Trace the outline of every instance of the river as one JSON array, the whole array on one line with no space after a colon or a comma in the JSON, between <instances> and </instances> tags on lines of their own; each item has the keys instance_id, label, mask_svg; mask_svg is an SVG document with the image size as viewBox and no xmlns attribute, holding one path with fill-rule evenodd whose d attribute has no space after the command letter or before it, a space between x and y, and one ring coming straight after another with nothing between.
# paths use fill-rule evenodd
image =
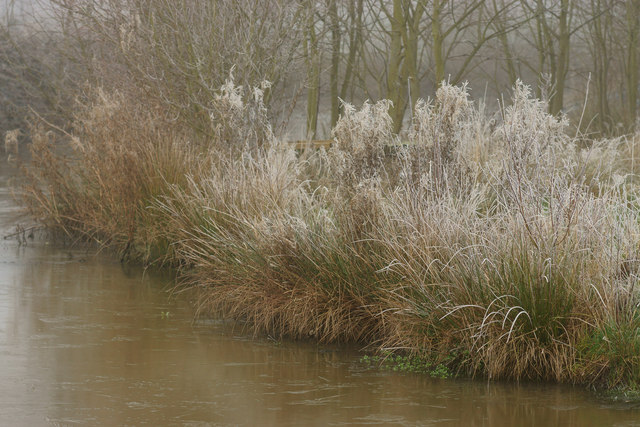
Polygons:
<instances>
[{"instance_id":1,"label":"river","mask_svg":"<svg viewBox=\"0 0 640 427\"><path fill-rule=\"evenodd\" d=\"M65 425L239 425L316 426L335 425L516 426L640 426L640 405L606 402L581 388L554 385L500 383L477 380L441 380L415 374L405 374L369 369L359 362L361 355L356 348L323 346L312 343L280 342L248 335L240 327L214 321L194 321L194 312L185 294L172 295L169 291L173 283L171 276L122 265L109 255L62 247L39 237L22 245L15 239L0 240L0 425L14 426ZM0 160L0 236L10 234L17 224L31 223L14 204L7 186L12 169L4 160Z\"/></svg>"}]
</instances>

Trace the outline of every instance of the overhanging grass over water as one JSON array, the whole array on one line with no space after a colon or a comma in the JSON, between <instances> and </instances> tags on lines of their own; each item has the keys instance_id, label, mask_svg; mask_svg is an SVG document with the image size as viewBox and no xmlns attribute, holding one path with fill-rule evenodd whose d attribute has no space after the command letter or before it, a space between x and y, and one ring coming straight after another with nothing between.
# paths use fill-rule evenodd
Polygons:
<instances>
[{"instance_id":1,"label":"overhanging grass over water","mask_svg":"<svg viewBox=\"0 0 640 427\"><path fill-rule=\"evenodd\" d=\"M492 117L468 100L465 88L442 85L433 103L418 102L410 131L400 139L390 131L389 103L365 104L359 111L348 105L333 132L334 144L328 151L298 153L272 137L258 88L247 101L241 89L227 82L213 102L210 130L196 133L165 115L163 108L120 93L97 92L79 107L72 132L61 135L41 124L32 127L33 164L25 171L30 183L24 190L24 203L47 225L115 247L122 257L169 263L181 269L183 286L197 289L199 310L245 320L259 332L330 341L358 341L375 349L396 351L424 358L447 372L496 378L535 379L596 384L605 387L631 386L640 380L640 318L637 289L640 242L634 155L638 137L598 141L568 136L566 122L548 115L544 103L530 98L527 86L516 86L511 104ZM65 157L55 154L58 139L69 142L73 154Z\"/></svg>"}]
</instances>

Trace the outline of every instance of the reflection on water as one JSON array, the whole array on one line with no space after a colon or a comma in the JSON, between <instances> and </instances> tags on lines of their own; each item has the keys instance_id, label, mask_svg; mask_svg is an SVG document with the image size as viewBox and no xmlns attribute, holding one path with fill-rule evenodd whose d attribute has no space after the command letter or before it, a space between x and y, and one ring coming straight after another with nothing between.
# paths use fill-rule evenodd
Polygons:
<instances>
[{"instance_id":1,"label":"reflection on water","mask_svg":"<svg viewBox=\"0 0 640 427\"><path fill-rule=\"evenodd\" d=\"M108 257L51 247L43 242L20 247L13 241L0 242L0 425L341 425L550 426L640 425L640 408L602 403L581 389L554 386L501 384L461 380L436 380L417 375L406 375L366 370L357 363L359 356L354 350L319 347L309 343L277 343L252 338L217 322L192 323L193 313L184 295L171 298L165 290L172 278L125 268ZM5 235L16 214L5 192L0 194L0 232Z\"/></svg>"}]
</instances>

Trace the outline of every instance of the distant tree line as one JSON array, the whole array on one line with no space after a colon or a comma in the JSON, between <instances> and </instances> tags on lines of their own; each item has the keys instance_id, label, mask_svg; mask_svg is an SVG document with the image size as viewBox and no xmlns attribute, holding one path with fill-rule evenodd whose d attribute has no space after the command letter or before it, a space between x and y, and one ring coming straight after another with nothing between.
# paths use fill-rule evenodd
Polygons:
<instances>
[{"instance_id":1,"label":"distant tree line","mask_svg":"<svg viewBox=\"0 0 640 427\"><path fill-rule=\"evenodd\" d=\"M322 125L333 127L341 113L342 101L356 102L386 98L392 101L390 112L396 133L402 130L418 99L430 97L444 80L457 85L468 79L480 98L483 90L495 99L512 88L518 78L533 87L537 96L548 100L550 114L566 113L590 133L617 134L634 131L638 113L638 57L640 30L640 0L260 0L42 0L35 16L16 18L9 4L0 35L0 83L24 86L20 94L41 92L36 104L62 108L69 103L60 101L88 82L121 89L135 88L171 107L177 116L198 128L210 116L210 100L229 75L246 88L265 80L272 84L264 89L265 101L283 120L305 103L305 137L316 138L322 133Z\"/></svg>"},{"instance_id":2,"label":"distant tree line","mask_svg":"<svg viewBox=\"0 0 640 427\"><path fill-rule=\"evenodd\" d=\"M400 130L408 108L412 109L417 99L431 95L444 80L456 85L467 79L483 86L483 80L495 95L507 91L520 79L532 85L538 97L548 99L551 114L563 112L580 114L589 85L591 89L587 102L588 121L594 130L606 133L628 132L634 130L638 109L638 60L640 21L640 1L635 0L355 0L327 0L323 2L308 1L303 5L314 18L309 20L305 40L317 47L304 52L309 64L322 63L329 72L323 74L313 70L307 73L308 95L308 135L316 134L316 93L324 83L331 98L331 125L337 120L340 109L337 97L348 100L355 98L389 98L393 103L391 113L396 131Z\"/></svg>"}]
</instances>

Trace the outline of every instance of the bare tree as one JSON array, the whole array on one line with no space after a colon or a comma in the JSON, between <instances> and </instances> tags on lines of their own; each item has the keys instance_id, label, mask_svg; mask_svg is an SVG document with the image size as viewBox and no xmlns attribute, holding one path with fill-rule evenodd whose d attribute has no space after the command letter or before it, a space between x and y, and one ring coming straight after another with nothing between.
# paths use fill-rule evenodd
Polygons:
<instances>
[{"instance_id":1,"label":"bare tree","mask_svg":"<svg viewBox=\"0 0 640 427\"><path fill-rule=\"evenodd\" d=\"M317 131L319 101L320 99L320 72L321 52L319 46L319 39L317 27L319 24L316 18L316 9L315 2L309 1L305 6L303 54L305 59L306 69L307 101L306 124L306 139L316 139Z\"/></svg>"},{"instance_id":2,"label":"bare tree","mask_svg":"<svg viewBox=\"0 0 640 427\"><path fill-rule=\"evenodd\" d=\"M548 75L548 81L541 82L538 86L537 97L549 96L549 112L554 115L563 110L566 84L570 63L571 37L585 23L576 23L576 16L577 2L568 0L522 0L521 4L523 9L527 11L530 17L529 33L532 45L537 53L537 62L524 60L528 67L538 76ZM542 93L546 89L549 93Z\"/></svg>"},{"instance_id":3,"label":"bare tree","mask_svg":"<svg viewBox=\"0 0 640 427\"><path fill-rule=\"evenodd\" d=\"M611 64L613 60L614 48L612 41L615 36L614 29L614 9L618 0L590 0L583 10L584 19L590 21L585 31L584 44L588 48L592 64L592 72L595 89L595 110L597 126L601 131L609 132L613 125L613 116L609 102L611 83Z\"/></svg>"},{"instance_id":4,"label":"bare tree","mask_svg":"<svg viewBox=\"0 0 640 427\"><path fill-rule=\"evenodd\" d=\"M638 65L638 52L640 37L640 0L628 0L626 3L626 28L627 32L626 47L626 64L625 77L628 96L627 100L628 110L626 115L628 128L632 129L636 122L638 106L638 86L639 80Z\"/></svg>"}]
</instances>

